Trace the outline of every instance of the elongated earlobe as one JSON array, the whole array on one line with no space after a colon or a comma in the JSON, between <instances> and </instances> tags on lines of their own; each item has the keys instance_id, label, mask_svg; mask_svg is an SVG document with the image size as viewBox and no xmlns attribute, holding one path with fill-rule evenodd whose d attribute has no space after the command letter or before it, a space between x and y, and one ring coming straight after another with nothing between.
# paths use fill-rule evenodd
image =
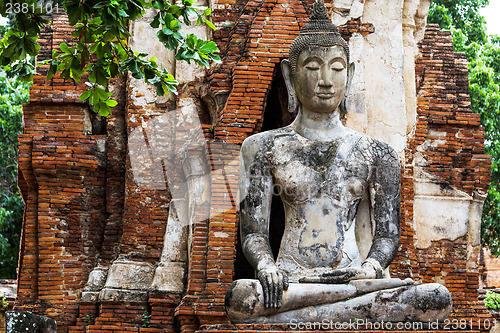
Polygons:
<instances>
[{"instance_id":1,"label":"elongated earlobe","mask_svg":"<svg viewBox=\"0 0 500 333\"><path fill-rule=\"evenodd\" d=\"M298 102L292 80L291 75L291 65L289 61L289 60L284 59L286 60L282 60L281 65L282 73L285 83L287 89L288 101L288 112L293 113L297 112L298 108Z\"/></svg>"},{"instance_id":2,"label":"elongated earlobe","mask_svg":"<svg viewBox=\"0 0 500 333\"><path fill-rule=\"evenodd\" d=\"M354 75L355 65L354 63L350 63L348 67L347 79L346 88L343 98L339 106L340 112L342 116L346 115L348 113L347 104L347 99L349 92L353 76Z\"/></svg>"}]
</instances>

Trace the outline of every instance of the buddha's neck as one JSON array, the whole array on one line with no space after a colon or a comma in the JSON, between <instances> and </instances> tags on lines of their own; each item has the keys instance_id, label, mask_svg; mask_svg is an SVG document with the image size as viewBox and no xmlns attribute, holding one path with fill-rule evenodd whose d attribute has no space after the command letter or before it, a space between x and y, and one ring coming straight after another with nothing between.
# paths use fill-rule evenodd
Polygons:
<instances>
[{"instance_id":1,"label":"buddha's neck","mask_svg":"<svg viewBox=\"0 0 500 333\"><path fill-rule=\"evenodd\" d=\"M294 130L299 134L304 137L311 140L325 142L331 142L341 138L346 134L346 129L340 120L338 110L332 113L318 113L309 111L301 110L291 125Z\"/></svg>"}]
</instances>

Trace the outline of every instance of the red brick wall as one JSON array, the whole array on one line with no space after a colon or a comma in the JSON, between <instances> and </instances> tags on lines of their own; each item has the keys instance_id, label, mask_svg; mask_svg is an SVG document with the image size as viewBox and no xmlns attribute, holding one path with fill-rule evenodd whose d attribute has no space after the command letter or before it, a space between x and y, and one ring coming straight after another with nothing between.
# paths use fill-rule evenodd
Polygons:
<instances>
[{"instance_id":1,"label":"red brick wall","mask_svg":"<svg viewBox=\"0 0 500 333\"><path fill-rule=\"evenodd\" d=\"M464 54L454 52L450 31L441 31L434 25L429 25L420 46L420 56L416 62L417 95L418 99L418 120L414 138L411 140L409 148L412 152L421 151L428 165L423 168L442 181L472 196L474 192L486 194L489 185L491 156L484 155L484 130L480 126L480 115L471 112L468 90L468 69ZM433 242L429 248L415 250L418 261L418 271L423 283L430 282L443 281L452 294L454 305L451 318L490 318L489 314L478 300L479 274L479 248L469 250L467 235L454 241L443 240ZM423 149L423 145L426 140L430 144ZM437 141L440 144L431 144Z\"/></svg>"},{"instance_id":2,"label":"red brick wall","mask_svg":"<svg viewBox=\"0 0 500 333\"><path fill-rule=\"evenodd\" d=\"M33 85L30 89L30 103L24 106L24 128L20 137L19 165L20 173L19 182L22 195L26 205L22 236L18 283L18 295L17 308L31 310L56 319L64 332L77 317L79 293L87 281L89 273L94 266L102 243L102 236L105 219L106 158L104 152L105 135L84 135L85 124L89 114L88 106L78 99L84 88L83 84L78 85L54 77L49 83L43 78L48 66L39 68L40 74L35 76ZM62 42L72 42L68 38L70 29L62 12L53 14L52 26L42 33L40 41L43 51L37 60L44 60Z\"/></svg>"},{"instance_id":3,"label":"red brick wall","mask_svg":"<svg viewBox=\"0 0 500 333\"><path fill-rule=\"evenodd\" d=\"M487 288L500 288L500 259L491 255L490 251L484 247L483 252L484 253L485 283Z\"/></svg>"}]
</instances>

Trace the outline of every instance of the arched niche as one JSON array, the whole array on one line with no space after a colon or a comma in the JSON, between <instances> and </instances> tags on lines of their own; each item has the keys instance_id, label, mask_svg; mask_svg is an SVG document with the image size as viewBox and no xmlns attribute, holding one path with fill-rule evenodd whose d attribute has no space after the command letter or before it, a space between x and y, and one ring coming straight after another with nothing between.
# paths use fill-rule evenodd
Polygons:
<instances>
[{"instance_id":1,"label":"arched niche","mask_svg":"<svg viewBox=\"0 0 500 333\"><path fill-rule=\"evenodd\" d=\"M271 130L287 126L295 119L297 113L290 113L288 110L288 100L286 86L282 75L280 63L277 63L274 69L273 77L270 89L266 98L262 124L260 128L260 132ZM285 214L282 201L278 193L274 193L273 197L271 209L269 235L271 246L275 260L277 257L285 225ZM254 271L250 264L246 259L242 251L241 242L241 238L238 231L238 238L236 252L236 258L234 266L235 279L248 278L254 278Z\"/></svg>"}]
</instances>

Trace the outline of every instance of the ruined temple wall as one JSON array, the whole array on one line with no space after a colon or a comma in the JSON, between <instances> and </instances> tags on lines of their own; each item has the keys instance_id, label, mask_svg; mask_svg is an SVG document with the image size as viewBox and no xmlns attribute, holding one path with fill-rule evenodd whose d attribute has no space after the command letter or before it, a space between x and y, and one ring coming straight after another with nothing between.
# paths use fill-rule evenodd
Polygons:
<instances>
[{"instance_id":1,"label":"ruined temple wall","mask_svg":"<svg viewBox=\"0 0 500 333\"><path fill-rule=\"evenodd\" d=\"M280 60L287 57L289 45L308 18L312 1L286 0L247 1L218 0L210 3L217 31L196 30L197 34L214 39L220 47L223 63L206 72L198 67L176 63L171 53L163 51L147 23L148 16L133 24L131 44L136 50L160 54L159 59L181 82L178 96L158 97L152 88L130 77L114 82L109 89L119 103L105 121L96 117L78 98L84 86L54 78L48 83L38 74L30 93L30 103L24 107L24 128L20 140L20 185L26 205L21 251L18 306L56 318L61 332L193 332L203 324L228 323L223 306L225 291L233 279L238 220L236 205L239 144L248 136L261 130L270 90L276 79ZM344 37L349 40L357 70L347 123L351 127L390 143L397 149L402 165L402 236L400 250L390 270L393 276L443 283L449 287L456 303L454 318L474 318L487 315L477 301L478 216L480 199L488 184L489 158L483 155L483 133L479 125L479 116L471 113L467 93L467 68L462 55L453 53L450 35L431 27L423 34L428 1L401 1L387 9L378 2L351 0L327 4ZM181 153L165 153L171 150L182 152L187 136L193 144L188 151L207 157L212 180L209 204L197 207L193 220L179 229L167 229L183 218L174 213L171 203L178 190L185 191L186 181ZM460 218L451 225L446 217L420 219L427 198L459 202ZM71 42L63 13L55 13L51 29L43 33L41 61L62 41ZM462 231L452 239L445 239L446 227ZM165 252L164 244L180 244L170 248L184 250ZM266 330L279 328L246 326L247 330ZM428 228L434 228L438 235L430 240ZM446 189L445 193L428 192L436 187ZM189 132L198 116L197 131ZM430 227L418 221L432 221ZM385 9L390 20L384 23ZM149 321L149 328L140 326ZM89 283L91 271L95 278Z\"/></svg>"},{"instance_id":2,"label":"ruined temple wall","mask_svg":"<svg viewBox=\"0 0 500 333\"><path fill-rule=\"evenodd\" d=\"M419 272L423 282L436 282L445 284L452 293L454 305L452 316L456 318L489 318L489 314L477 302L480 272L479 268L480 240L480 229L482 205L489 186L491 157L484 154L484 130L480 126L480 115L472 112L468 91L468 72L464 54L454 52L450 32L442 31L435 25L427 25L425 37L420 44L420 52L416 62L417 110L418 119L415 134L410 143L410 148L413 152L412 164L414 168L414 198L413 203L415 230L415 250L419 263Z\"/></svg>"},{"instance_id":3,"label":"ruined temple wall","mask_svg":"<svg viewBox=\"0 0 500 333\"><path fill-rule=\"evenodd\" d=\"M22 195L26 205L22 237L18 281L18 294L17 307L35 311L51 317L60 322L62 329L77 318L79 291L85 284L89 273L95 265L101 242L101 233L105 218L104 201L106 180L104 154L105 136L89 133L90 114L88 107L77 98L85 89L83 84L76 85L56 77L46 82L43 75L35 75L34 83L30 90L30 103L23 107L23 131L19 138L19 181ZM67 35L71 29L61 14L55 13L52 25L42 33L39 41L43 50L38 59L42 60L52 53L52 49L63 42L71 42ZM38 70L43 74L49 68L43 67Z\"/></svg>"},{"instance_id":4,"label":"ruined temple wall","mask_svg":"<svg viewBox=\"0 0 500 333\"><path fill-rule=\"evenodd\" d=\"M489 249L483 247L484 262L484 266L485 270L483 278L483 283L485 288L500 288L500 262L497 257L492 255Z\"/></svg>"}]
</instances>

